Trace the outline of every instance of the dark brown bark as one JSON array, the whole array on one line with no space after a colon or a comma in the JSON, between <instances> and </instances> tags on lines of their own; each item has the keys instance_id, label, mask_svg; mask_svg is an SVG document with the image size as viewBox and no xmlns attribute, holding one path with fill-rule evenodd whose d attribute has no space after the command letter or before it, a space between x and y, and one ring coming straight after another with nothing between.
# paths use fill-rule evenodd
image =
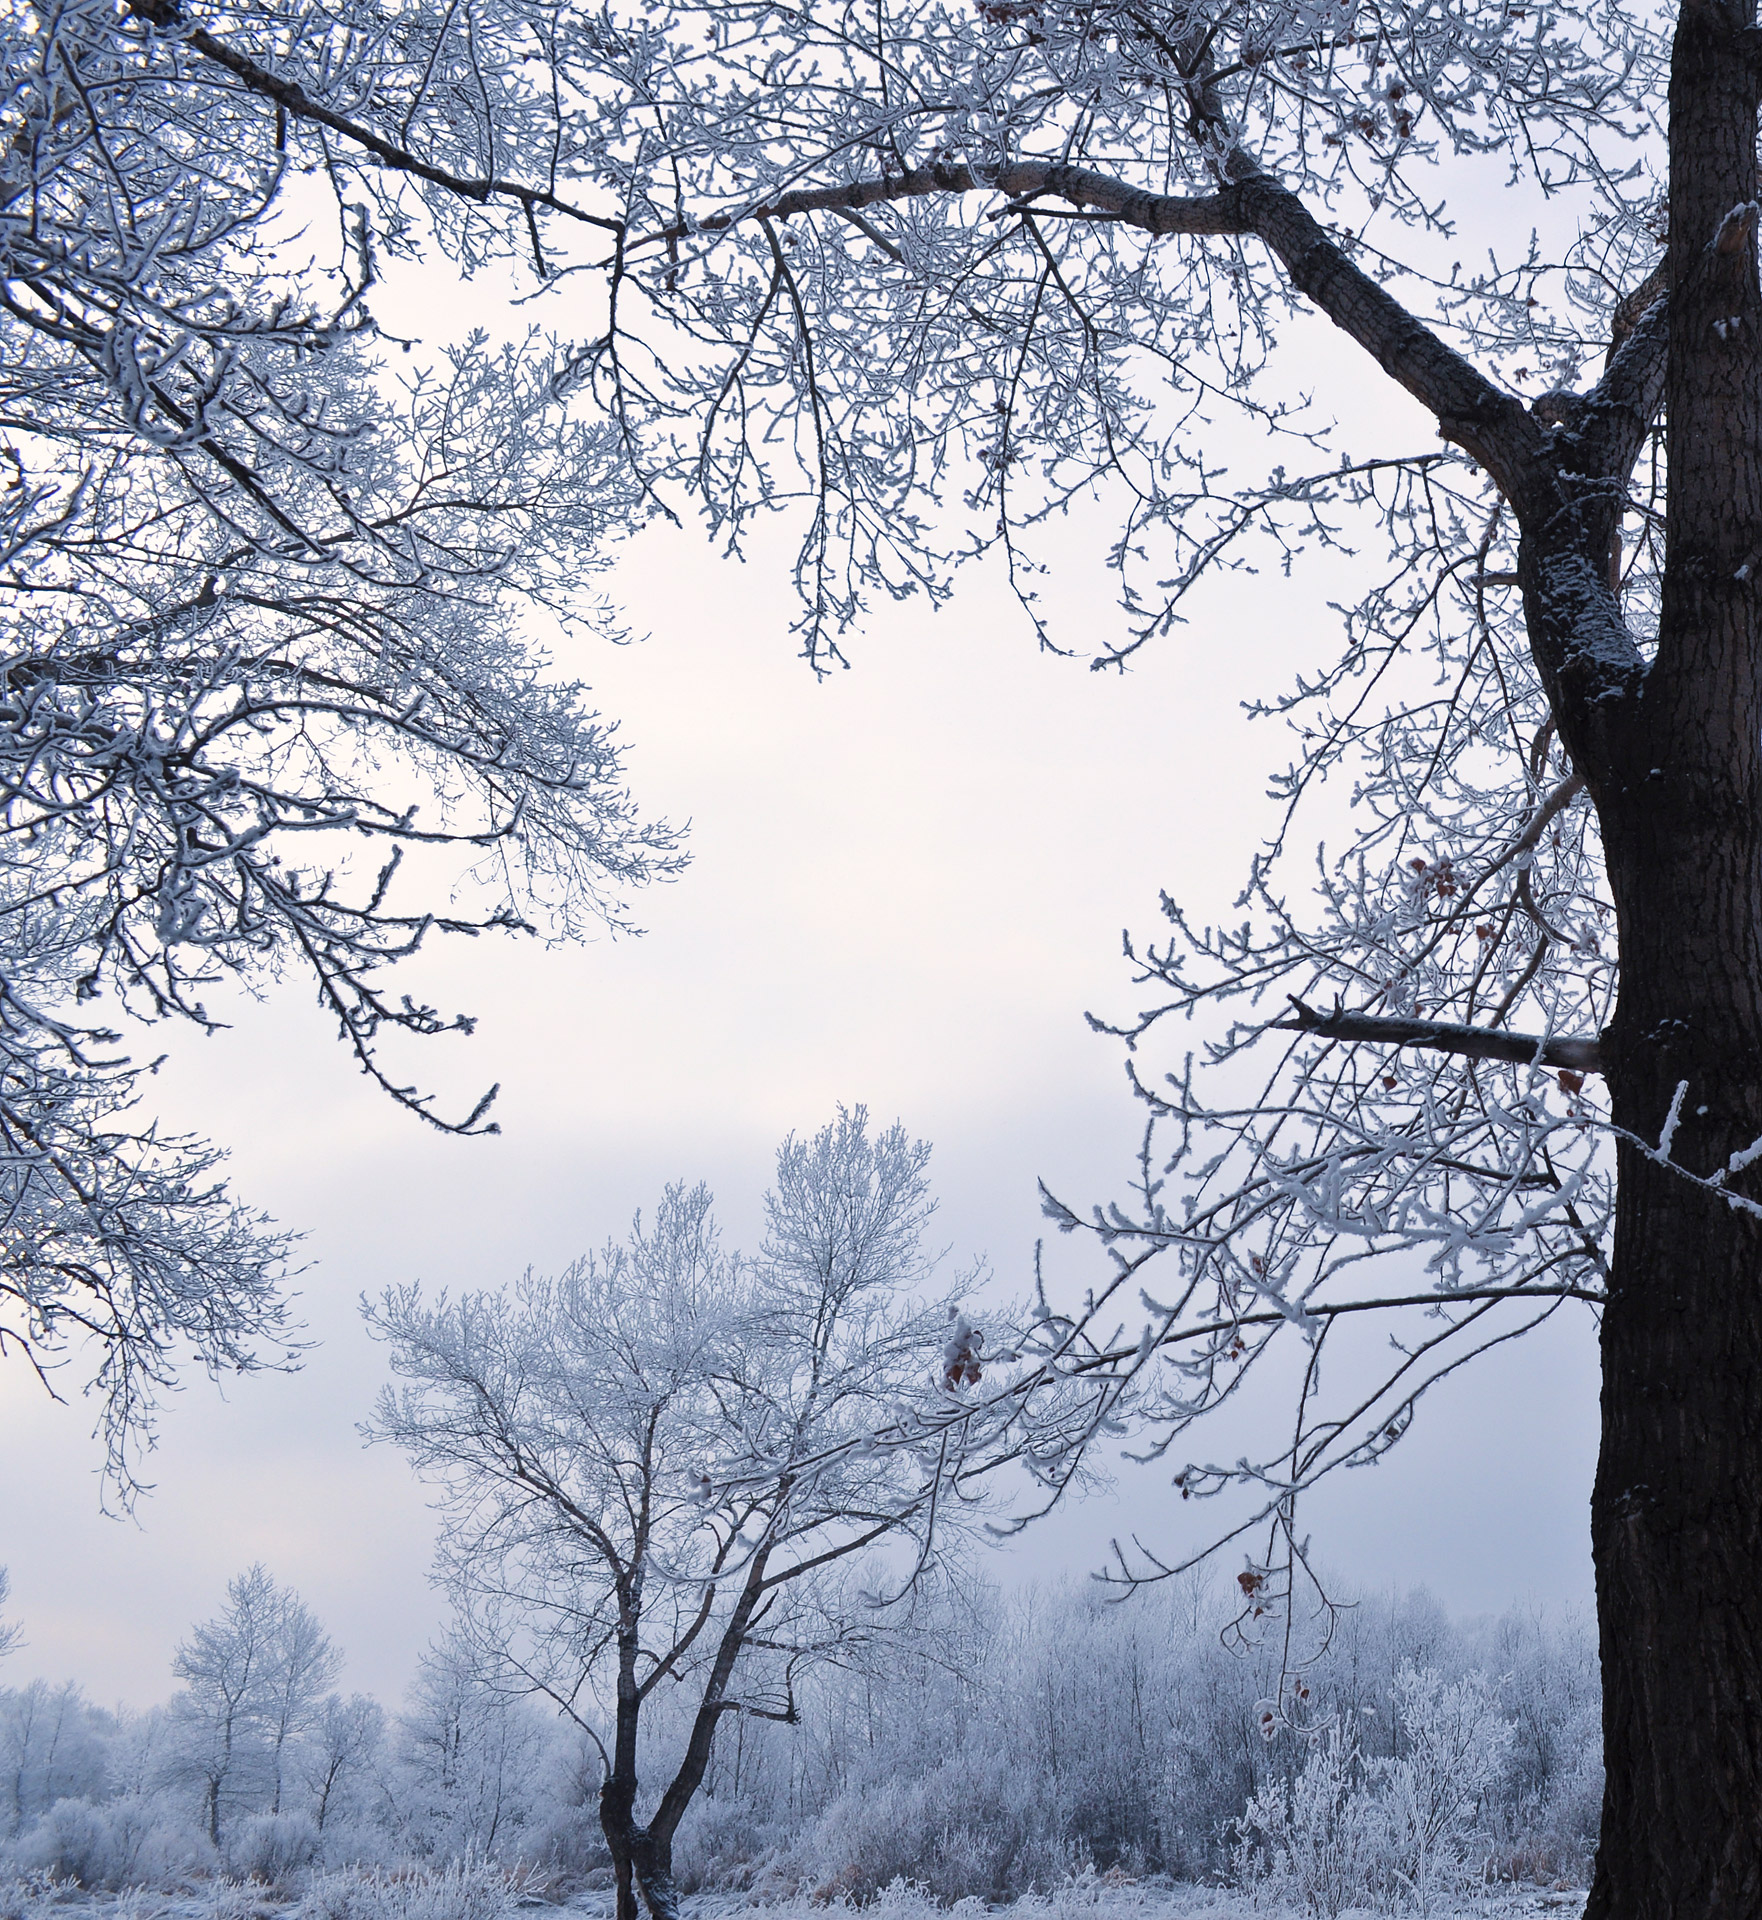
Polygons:
<instances>
[{"instance_id":1,"label":"dark brown bark","mask_svg":"<svg viewBox=\"0 0 1762 1920\"><path fill-rule=\"evenodd\" d=\"M1601 1042L1596 1036L1540 1036L1460 1024L1344 1010L1318 1011L1292 996L1293 1016L1270 1024L1277 1030L1310 1033L1316 1037L1389 1046L1413 1046L1469 1057L1566 1069L1582 1073L1601 1071Z\"/></svg>"},{"instance_id":2,"label":"dark brown bark","mask_svg":"<svg viewBox=\"0 0 1762 1920\"><path fill-rule=\"evenodd\" d=\"M1617 1124L1656 1143L1679 1084L1688 1083L1671 1158L1705 1177L1762 1134L1762 627L1752 569L1762 565L1762 319L1755 239L1757 81L1735 44L1755 9L1690 2L1679 15L1670 98L1670 302L1666 405L1671 452L1663 607L1656 659L1629 698L1608 703L1589 780L1599 808L1620 930L1621 990L1602 1053ZM1623 1145L1610 1294L1602 1323L1603 1435L1592 1513L1604 1686L1606 1789L1602 1837L1588 1920L1733 1920L1762 1913L1762 1220L1686 1180L1635 1145Z\"/></svg>"},{"instance_id":3,"label":"dark brown bark","mask_svg":"<svg viewBox=\"0 0 1762 1920\"><path fill-rule=\"evenodd\" d=\"M719 1722L732 1707L728 1697L737 1660L763 1613L771 1582L767 1579L768 1553L761 1551L749 1563L735 1604L719 1638L682 1760L646 1826L635 1820L637 1732L648 1685L636 1683L636 1636L632 1630L627 1660L622 1637L615 1739L612 1763L600 1795L601 1826L613 1858L617 1891L617 1920L636 1920L638 1892L652 1920L678 1920L679 1902L672 1871L672 1847L681 1819L704 1782Z\"/></svg>"},{"instance_id":4,"label":"dark brown bark","mask_svg":"<svg viewBox=\"0 0 1762 1920\"><path fill-rule=\"evenodd\" d=\"M637 1782L633 1764L626 1769L616 1769L603 1784L600 1799L600 1821L613 1861L616 1895L616 1920L638 1920L638 1895L652 1920L678 1920L678 1895L672 1877L671 1834L661 1835L635 1821L634 1812Z\"/></svg>"}]
</instances>

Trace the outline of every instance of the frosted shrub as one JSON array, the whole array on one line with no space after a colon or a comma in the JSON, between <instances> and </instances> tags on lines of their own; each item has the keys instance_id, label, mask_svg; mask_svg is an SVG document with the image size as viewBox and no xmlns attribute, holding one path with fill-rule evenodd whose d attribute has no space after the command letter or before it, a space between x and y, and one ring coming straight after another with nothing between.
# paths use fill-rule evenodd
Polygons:
<instances>
[{"instance_id":1,"label":"frosted shrub","mask_svg":"<svg viewBox=\"0 0 1762 1920\"><path fill-rule=\"evenodd\" d=\"M394 1857L393 1841L385 1826L369 1820L359 1819L351 1821L327 1821L320 1836L320 1846L313 1865L336 1870L347 1867L371 1868L389 1865Z\"/></svg>"},{"instance_id":2,"label":"frosted shrub","mask_svg":"<svg viewBox=\"0 0 1762 1920\"><path fill-rule=\"evenodd\" d=\"M1596 1852L1605 1782L1600 1745L1586 1744L1569 1771L1559 1780L1544 1802L1536 1846L1547 1877L1583 1885L1589 1880Z\"/></svg>"},{"instance_id":3,"label":"frosted shrub","mask_svg":"<svg viewBox=\"0 0 1762 1920\"><path fill-rule=\"evenodd\" d=\"M1491 1842L1482 1819L1486 1799L1500 1778L1513 1735L1484 1676L1475 1673L1453 1682L1404 1662L1395 1685L1395 1706L1404 1751L1396 1758L1365 1759L1353 1732L1335 1725L1291 1783L1272 1781L1251 1799L1238 1828L1237 1879L1246 1889L1299 1904L1319 1920L1334 1920L1349 1907L1429 1915L1441 1901L1486 1878Z\"/></svg>"},{"instance_id":4,"label":"frosted shrub","mask_svg":"<svg viewBox=\"0 0 1762 1920\"><path fill-rule=\"evenodd\" d=\"M1382 1795L1387 1815L1390 1873L1414 1910L1428 1914L1439 1900L1485 1877L1491 1842L1481 1819L1485 1800L1501 1775L1513 1735L1483 1675L1474 1673L1447 1685L1435 1671L1404 1664L1396 1682L1396 1709L1406 1751L1401 1758L1380 1763Z\"/></svg>"},{"instance_id":5,"label":"frosted shrub","mask_svg":"<svg viewBox=\"0 0 1762 1920\"><path fill-rule=\"evenodd\" d=\"M22 1859L57 1878L73 1881L84 1887L113 1886L120 1883L114 1878L115 1852L105 1809L82 1800L63 1798L42 1815L19 1849Z\"/></svg>"},{"instance_id":6,"label":"frosted shrub","mask_svg":"<svg viewBox=\"0 0 1762 1920\"><path fill-rule=\"evenodd\" d=\"M56 1896L57 1884L52 1874L41 1869L22 1874L0 1870L0 1920L38 1920Z\"/></svg>"},{"instance_id":7,"label":"frosted shrub","mask_svg":"<svg viewBox=\"0 0 1762 1920\"><path fill-rule=\"evenodd\" d=\"M1076 1872L1043 1893L1031 1891L1021 1896L1014 1909L1019 1920L1149 1920L1152 1915L1167 1915L1169 1907L1166 1893L1154 1891L1116 1868L1097 1874L1092 1868Z\"/></svg>"},{"instance_id":8,"label":"frosted shrub","mask_svg":"<svg viewBox=\"0 0 1762 1920\"><path fill-rule=\"evenodd\" d=\"M43 1814L17 1847L19 1865L43 1870L87 1888L113 1890L130 1886L161 1887L178 1884L213 1869L216 1857L206 1839L182 1813L148 1797L126 1796L100 1805L62 1798Z\"/></svg>"},{"instance_id":9,"label":"frosted shrub","mask_svg":"<svg viewBox=\"0 0 1762 1920\"><path fill-rule=\"evenodd\" d=\"M468 1856L441 1869L366 1870L351 1868L314 1876L303 1904L303 1920L505 1920L528 1890L530 1879Z\"/></svg>"},{"instance_id":10,"label":"frosted shrub","mask_svg":"<svg viewBox=\"0 0 1762 1920\"><path fill-rule=\"evenodd\" d=\"M1494 1853L1495 1877L1505 1880L1535 1882L1563 1888L1586 1885L1594 1868L1604 1788L1600 1748L1589 1740L1562 1772L1503 1812Z\"/></svg>"},{"instance_id":11,"label":"frosted shrub","mask_svg":"<svg viewBox=\"0 0 1762 1920\"><path fill-rule=\"evenodd\" d=\"M1034 1791L1039 1784L1004 1755L989 1754L951 1760L915 1780L891 1778L855 1785L833 1801L801 1845L804 1873L823 1895L868 1902L895 1881L920 1887L944 1903L968 1896L999 1898L1060 1884L1086 1862L1065 1839L1061 1814Z\"/></svg>"},{"instance_id":12,"label":"frosted shrub","mask_svg":"<svg viewBox=\"0 0 1762 1920\"><path fill-rule=\"evenodd\" d=\"M747 1797L703 1795L688 1810L675 1841L674 1868L676 1881L683 1892L749 1890L773 1859L783 1836L778 1824L764 1817ZM602 1842L592 1866L610 1859Z\"/></svg>"},{"instance_id":13,"label":"frosted shrub","mask_svg":"<svg viewBox=\"0 0 1762 1920\"><path fill-rule=\"evenodd\" d=\"M278 1886L317 1860L322 1840L315 1822L304 1813L258 1813L239 1820L225 1838L224 1855L228 1871L239 1877Z\"/></svg>"},{"instance_id":14,"label":"frosted shrub","mask_svg":"<svg viewBox=\"0 0 1762 1920\"><path fill-rule=\"evenodd\" d=\"M1380 1904L1388 1876L1389 1832L1387 1811L1377 1797L1355 1737L1336 1725L1316 1747L1293 1782L1270 1781L1249 1802L1239 1826L1244 1843L1238 1855L1238 1878L1255 1892L1289 1900L1320 1920L1335 1920L1348 1906Z\"/></svg>"}]
</instances>

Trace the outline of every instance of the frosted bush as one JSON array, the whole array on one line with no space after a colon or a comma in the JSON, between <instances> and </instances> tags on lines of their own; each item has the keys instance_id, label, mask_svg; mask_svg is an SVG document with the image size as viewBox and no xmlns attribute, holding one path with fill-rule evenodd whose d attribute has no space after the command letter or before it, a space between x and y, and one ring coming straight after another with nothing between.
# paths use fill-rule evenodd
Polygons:
<instances>
[{"instance_id":1,"label":"frosted bush","mask_svg":"<svg viewBox=\"0 0 1762 1920\"><path fill-rule=\"evenodd\" d=\"M370 1819L328 1820L321 1832L319 1850L314 1864L329 1869L352 1867L371 1869L391 1865L395 1856L391 1836L384 1825Z\"/></svg>"},{"instance_id":2,"label":"frosted bush","mask_svg":"<svg viewBox=\"0 0 1762 1920\"><path fill-rule=\"evenodd\" d=\"M54 1877L88 1887L115 1885L112 1875L114 1848L105 1809L85 1801L65 1798L57 1801L36 1823L19 1848L20 1859Z\"/></svg>"},{"instance_id":3,"label":"frosted bush","mask_svg":"<svg viewBox=\"0 0 1762 1920\"><path fill-rule=\"evenodd\" d=\"M43 1869L22 1873L9 1871L0 1873L0 1920L39 1920L47 1906L55 1897L58 1886L53 1876Z\"/></svg>"},{"instance_id":4,"label":"frosted bush","mask_svg":"<svg viewBox=\"0 0 1762 1920\"><path fill-rule=\"evenodd\" d=\"M1434 1670L1417 1670L1410 1664L1403 1667L1396 1682L1396 1709L1407 1752L1397 1759L1380 1763L1380 1787L1388 1821L1389 1871L1409 1906L1421 1914L1430 1914L1438 1902L1485 1878L1491 1842L1481 1819L1486 1798L1500 1777L1513 1734L1484 1677L1476 1672L1447 1685Z\"/></svg>"},{"instance_id":5,"label":"frosted bush","mask_svg":"<svg viewBox=\"0 0 1762 1920\"><path fill-rule=\"evenodd\" d=\"M1029 1891L1016 1903L1015 1911L1021 1920L1151 1920L1151 1915L1167 1916L1169 1898L1165 1890L1152 1889L1116 1868L1100 1873L1089 1870L1073 1873L1044 1893Z\"/></svg>"},{"instance_id":6,"label":"frosted bush","mask_svg":"<svg viewBox=\"0 0 1762 1920\"><path fill-rule=\"evenodd\" d=\"M943 1904L971 1895L991 1900L1062 1884L1088 1863L1080 1848L1067 1841L1062 1814L1035 1791L1045 1784L1003 1754L984 1754L950 1761L913 1780L889 1777L855 1785L837 1796L796 1850L804 1875L823 1897L870 1902L895 1882L918 1886Z\"/></svg>"},{"instance_id":7,"label":"frosted bush","mask_svg":"<svg viewBox=\"0 0 1762 1920\"><path fill-rule=\"evenodd\" d=\"M467 1857L440 1869L345 1869L314 1876L302 1907L303 1920L505 1920L533 1885L533 1877Z\"/></svg>"},{"instance_id":8,"label":"frosted bush","mask_svg":"<svg viewBox=\"0 0 1762 1920\"><path fill-rule=\"evenodd\" d=\"M689 1808L674 1842L674 1874L681 1891L748 1891L775 1860L785 1835L776 1823L767 1819L744 1797L702 1795ZM601 1836L597 1834L599 1859L609 1859Z\"/></svg>"},{"instance_id":9,"label":"frosted bush","mask_svg":"<svg viewBox=\"0 0 1762 1920\"><path fill-rule=\"evenodd\" d=\"M1585 1886L1592 1873L1599 1833L1604 1786L1600 1749L1588 1741L1563 1771L1506 1816L1497 1854L1498 1876L1503 1879L1538 1882L1559 1888Z\"/></svg>"},{"instance_id":10,"label":"frosted bush","mask_svg":"<svg viewBox=\"0 0 1762 1920\"><path fill-rule=\"evenodd\" d=\"M216 1855L206 1839L181 1811L148 1797L127 1796L99 1805L75 1799L60 1799L39 1819L17 1847L19 1863L91 1889L113 1890L133 1886L164 1887L183 1883L214 1868Z\"/></svg>"},{"instance_id":11,"label":"frosted bush","mask_svg":"<svg viewBox=\"0 0 1762 1920\"><path fill-rule=\"evenodd\" d=\"M284 1812L255 1814L238 1820L226 1837L223 1851L228 1870L239 1878L259 1881L276 1886L284 1883L317 1860L322 1840L315 1822L305 1814Z\"/></svg>"},{"instance_id":12,"label":"frosted bush","mask_svg":"<svg viewBox=\"0 0 1762 1920\"><path fill-rule=\"evenodd\" d=\"M1379 1903L1386 1884L1390 1848L1387 1812L1374 1793L1356 1738L1338 1726L1330 1730L1291 1782L1272 1780L1251 1798L1240 1823L1243 1845L1237 1856L1238 1882L1262 1899L1287 1899L1320 1920L1335 1920L1350 1906Z\"/></svg>"},{"instance_id":13,"label":"frosted bush","mask_svg":"<svg viewBox=\"0 0 1762 1920\"><path fill-rule=\"evenodd\" d=\"M1500 1777L1513 1735L1484 1676L1474 1673L1454 1682L1406 1662L1396 1679L1395 1705L1404 1751L1396 1758L1366 1759L1353 1732L1336 1724L1291 1782L1271 1781L1252 1798L1239 1825L1242 1843L1236 1857L1238 1884L1262 1898L1287 1899L1319 1920L1335 1920L1349 1907L1424 1915L1486 1877L1491 1841L1483 1821L1484 1803Z\"/></svg>"}]
</instances>

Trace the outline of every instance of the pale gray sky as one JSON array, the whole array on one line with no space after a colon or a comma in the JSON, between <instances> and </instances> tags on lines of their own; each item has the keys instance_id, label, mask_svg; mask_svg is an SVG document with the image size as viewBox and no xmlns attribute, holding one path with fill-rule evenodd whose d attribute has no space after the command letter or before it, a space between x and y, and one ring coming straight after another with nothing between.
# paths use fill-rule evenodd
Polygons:
<instances>
[{"instance_id":1,"label":"pale gray sky","mask_svg":"<svg viewBox=\"0 0 1762 1920\"><path fill-rule=\"evenodd\" d=\"M159 1084L168 1113L232 1142L239 1190L310 1234L302 1309L322 1343L299 1376L190 1387L167 1409L154 1493L133 1524L99 1518L90 1408L52 1405L15 1369L0 1377L0 1541L28 1642L4 1677L77 1675L100 1700L162 1698L173 1644L241 1566L259 1558L310 1601L351 1655L347 1683L396 1697L440 1612L424 1580L429 1517L399 1458L361 1449L354 1432L382 1374L353 1314L357 1294L412 1277L460 1288L559 1263L622 1227L673 1176L710 1178L732 1239L752 1238L774 1142L855 1100L933 1140L944 1237L957 1264L986 1253L1003 1286L1022 1286L1037 1233L1036 1174L1079 1203L1106 1197L1121 1181L1140 1126L1115 1044L1088 1032L1082 1014L1138 1004L1118 951L1121 926L1151 927L1160 883L1223 907L1265 806L1260 772L1284 753L1272 726L1244 727L1240 698L1278 682L1326 630L1313 584L1257 580L1122 680L1042 656L982 581L941 614L892 609L856 647L857 669L818 685L790 653L788 595L771 555L731 569L686 534L647 539L616 585L654 639L577 663L629 732L634 781L647 806L692 823L693 868L640 904L647 937L563 951L481 942L436 957L423 985L482 1016L477 1038L419 1049L417 1065L461 1097L500 1077L502 1136L465 1142L429 1135L366 1088L296 989L241 1012L231 1034L179 1044ZM1390 1460L1311 1509L1323 1557L1361 1582L1427 1582L1456 1609L1587 1597L1586 1505L1596 1422L1592 1339L1583 1320L1459 1384ZM1124 1525L1175 1541L1203 1522L1141 1473L1126 1496L1096 1503L1023 1540L998 1571L1085 1569Z\"/></svg>"}]
</instances>

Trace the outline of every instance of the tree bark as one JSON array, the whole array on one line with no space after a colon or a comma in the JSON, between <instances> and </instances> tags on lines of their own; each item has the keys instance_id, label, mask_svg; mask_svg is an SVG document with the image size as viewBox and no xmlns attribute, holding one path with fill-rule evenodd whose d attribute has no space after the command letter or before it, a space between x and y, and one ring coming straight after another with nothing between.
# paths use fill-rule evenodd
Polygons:
<instances>
[{"instance_id":1,"label":"tree bark","mask_svg":"<svg viewBox=\"0 0 1762 1920\"><path fill-rule=\"evenodd\" d=\"M615 1892L615 1920L637 1920L633 1851L634 1827L633 1809L635 1790L635 1779L623 1779L615 1769L602 1784L599 1806L601 1828L613 1861Z\"/></svg>"},{"instance_id":2,"label":"tree bark","mask_svg":"<svg viewBox=\"0 0 1762 1920\"><path fill-rule=\"evenodd\" d=\"M1621 937L1621 996L1601 1053L1617 1125L1655 1144L1684 1082L1671 1160L1705 1178L1762 1135L1762 630L1754 568L1762 572L1762 318L1755 252L1757 78L1735 43L1755 9L1687 0L1676 31L1670 99L1670 299L1666 402L1670 449L1665 578L1657 655L1632 698L1605 708L1607 760L1588 774L1599 809ZM1602 1327L1602 1445L1591 1511L1604 1691L1606 1789L1600 1850L1587 1920L1733 1920L1762 1913L1762 1363L1762 1222L1633 1144L1620 1145L1612 1277ZM1733 1189L1757 1199L1762 1183L1740 1174Z\"/></svg>"},{"instance_id":3,"label":"tree bark","mask_svg":"<svg viewBox=\"0 0 1762 1920\"><path fill-rule=\"evenodd\" d=\"M679 1900L672 1874L671 1833L658 1833L653 1826L639 1826L634 1819L636 1781L633 1773L628 1776L610 1775L602 1786L600 1801L601 1827L613 1860L616 1901L616 1920L638 1920L638 1895L651 1920L679 1920Z\"/></svg>"},{"instance_id":4,"label":"tree bark","mask_svg":"<svg viewBox=\"0 0 1762 1920\"><path fill-rule=\"evenodd\" d=\"M679 1908L677 1891L673 1880L670 1837L659 1836L651 1828L639 1831L634 1837L632 1859L644 1904L652 1920L678 1920Z\"/></svg>"}]
</instances>

